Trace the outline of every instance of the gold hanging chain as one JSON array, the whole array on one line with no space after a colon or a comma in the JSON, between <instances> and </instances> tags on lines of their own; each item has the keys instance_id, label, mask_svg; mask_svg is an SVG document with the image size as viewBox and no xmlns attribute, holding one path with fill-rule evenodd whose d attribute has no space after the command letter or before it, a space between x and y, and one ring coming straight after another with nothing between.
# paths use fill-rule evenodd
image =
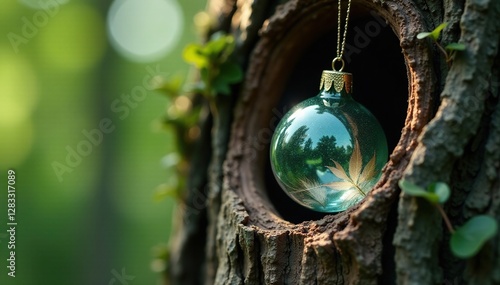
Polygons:
<instances>
[{"instance_id":1,"label":"gold hanging chain","mask_svg":"<svg viewBox=\"0 0 500 285\"><path fill-rule=\"evenodd\" d=\"M342 41L342 44L341 41L341 0L338 0L338 21L337 42L337 54L333 61L332 62L332 66L333 70L337 70L335 68L335 62L340 61L342 65L341 69L339 71L343 70L345 64L343 59L342 59L345 47L346 38L348 26L350 12L351 4L351 0L348 0L348 4L347 8L346 15L344 30Z\"/></svg>"}]
</instances>

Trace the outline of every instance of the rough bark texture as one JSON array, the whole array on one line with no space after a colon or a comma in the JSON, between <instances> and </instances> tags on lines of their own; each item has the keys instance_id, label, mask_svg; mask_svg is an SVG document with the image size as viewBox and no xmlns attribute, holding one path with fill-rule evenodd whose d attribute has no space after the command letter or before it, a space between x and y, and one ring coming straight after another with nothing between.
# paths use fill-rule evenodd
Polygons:
<instances>
[{"instance_id":1,"label":"rough bark texture","mask_svg":"<svg viewBox=\"0 0 500 285\"><path fill-rule=\"evenodd\" d=\"M372 103L383 125L387 121L386 133L395 138L391 155L379 182L360 205L337 215L317 215L286 210L288 202L275 198L276 187L268 173L268 147L273 130L282 115L279 107L291 103L284 97L290 84L299 88L301 83L292 83L298 65L322 69L307 60L306 52L319 39L336 36L329 31L336 27L337 0L293 0L287 1L211 0L208 8L219 24L214 28L234 34L238 43L236 54L246 68L246 77L241 86L235 86L233 100L222 99L217 102L218 113L205 122L198 154L193 162L187 201L180 216L184 217L173 238L167 282L175 284L500 284L500 235L495 236L476 257L466 261L455 259L448 250L449 236L437 211L424 201L400 194L397 183L402 177L423 186L435 181L447 181L452 187L452 197L445 207L455 226L477 214L488 214L500 220L500 125L499 82L500 2L496 0L441 1L407 0L378 1L374 0L353 0L351 34L364 23L384 26L387 21L399 44L400 62L406 66L407 94L390 94L396 105ZM450 23L439 41L443 43L460 42L466 45L466 51L458 54L449 68L436 46L429 41L416 39L417 33L431 30L443 21ZM384 105L406 110L405 119L395 128ZM389 93L395 73L381 66ZM388 48L377 51L376 55L391 61L394 51ZM353 63L358 50L373 50L375 46L352 46Z\"/></svg>"}]
</instances>

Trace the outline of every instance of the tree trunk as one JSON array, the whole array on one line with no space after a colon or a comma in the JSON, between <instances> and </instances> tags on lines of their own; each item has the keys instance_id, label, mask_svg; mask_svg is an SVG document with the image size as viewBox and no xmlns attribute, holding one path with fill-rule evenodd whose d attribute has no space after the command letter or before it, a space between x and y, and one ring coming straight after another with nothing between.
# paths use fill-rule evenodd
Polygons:
<instances>
[{"instance_id":1,"label":"tree trunk","mask_svg":"<svg viewBox=\"0 0 500 285\"><path fill-rule=\"evenodd\" d=\"M345 56L349 72L353 73L356 100L368 107L380 121L386 133L391 153L380 180L362 203L342 213L326 215L308 211L287 198L274 179L269 166L269 144L275 126L286 111L298 102L316 94L322 69L328 69L335 52L337 16L337 0L292 0L288 1L238 0L211 0L207 9L218 21L213 31L221 30L233 34L237 41L236 54L247 72L244 82L233 90L233 100L218 99L218 116L207 117L190 175L187 201L180 214L183 218L173 238L166 281L171 284L483 284L500 284L500 238L498 234L474 257L468 260L456 259L449 250L449 234L438 211L424 200L401 194L397 183L403 177L423 187L438 180L446 182L452 187L452 196L445 209L455 227L476 214L487 214L500 220L500 134L499 73L500 0L441 1L409 0L353 0ZM439 43L462 42L467 50L457 53L449 67L437 46L429 40L417 40L417 33L432 30L442 22L448 22Z\"/></svg>"}]
</instances>

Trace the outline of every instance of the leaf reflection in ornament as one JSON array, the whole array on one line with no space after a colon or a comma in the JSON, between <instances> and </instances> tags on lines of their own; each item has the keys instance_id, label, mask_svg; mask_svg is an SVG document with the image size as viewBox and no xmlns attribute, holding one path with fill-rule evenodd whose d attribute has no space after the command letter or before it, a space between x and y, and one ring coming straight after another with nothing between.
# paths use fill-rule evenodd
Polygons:
<instances>
[{"instance_id":1,"label":"leaf reflection in ornament","mask_svg":"<svg viewBox=\"0 0 500 285\"><path fill-rule=\"evenodd\" d=\"M295 190L294 193L303 193L310 199L324 207L326 206L327 198L327 192L323 188L324 185L322 185L316 182L308 180L309 179L301 179L300 182L301 186L300 189Z\"/></svg>"},{"instance_id":2,"label":"leaf reflection in ornament","mask_svg":"<svg viewBox=\"0 0 500 285\"><path fill-rule=\"evenodd\" d=\"M325 186L335 191L345 191L343 195L344 204L343 207L347 207L353 205L361 198L366 197L366 194L364 190L372 181L375 176L375 167L376 157L375 153L368 163L363 168L362 157L358 141L356 140L349 162L348 172L347 173L341 164L336 161L332 160L335 166L326 166L330 171L342 181L338 181L325 184L321 184L317 182L306 179L299 179L300 187L293 192L296 193L303 193L310 199L324 207L326 207L328 195L327 197L328 191L325 191L324 186Z\"/></svg>"},{"instance_id":3,"label":"leaf reflection in ornament","mask_svg":"<svg viewBox=\"0 0 500 285\"><path fill-rule=\"evenodd\" d=\"M363 190L371 181L375 175L375 165L376 157L375 153L368 163L363 168L362 158L358 141L356 139L355 144L349 163L348 174L344 169L341 164L333 160L332 160L335 166L326 166L330 171L342 181L328 183L324 185L329 187L333 190L344 191L349 191L345 194L347 200L356 199L367 196Z\"/></svg>"}]
</instances>

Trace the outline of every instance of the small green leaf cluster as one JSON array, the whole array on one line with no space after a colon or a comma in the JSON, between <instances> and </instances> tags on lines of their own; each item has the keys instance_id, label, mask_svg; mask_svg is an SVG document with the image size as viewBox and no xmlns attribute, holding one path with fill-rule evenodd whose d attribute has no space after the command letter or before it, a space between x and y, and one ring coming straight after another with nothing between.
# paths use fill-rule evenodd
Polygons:
<instances>
[{"instance_id":1,"label":"small green leaf cluster","mask_svg":"<svg viewBox=\"0 0 500 285\"><path fill-rule=\"evenodd\" d=\"M441 205L445 203L449 198L451 192L449 187L446 183L440 182L433 183L425 189L404 179L399 181L399 186L404 193L416 197L421 197L437 207L441 214L447 226L451 233L450 246L451 252L456 256L460 258L469 258L477 254L484 244L490 239L495 236L498 230L498 225L495 219L486 215L479 215L472 218L458 228L454 229L449 220Z\"/></svg>"},{"instance_id":2,"label":"small green leaf cluster","mask_svg":"<svg viewBox=\"0 0 500 285\"><path fill-rule=\"evenodd\" d=\"M193 93L183 88L184 82L185 80L183 76L173 76L162 80L161 84L159 84L155 90L166 96L169 101L166 114L162 120L162 127L172 127L175 129L175 133L181 137L179 138L186 138L186 132L198 122L200 110L199 106L195 106L194 102ZM190 144L183 143L177 144L180 148L181 155L189 152L189 150L185 148Z\"/></svg>"},{"instance_id":3,"label":"small green leaf cluster","mask_svg":"<svg viewBox=\"0 0 500 285\"><path fill-rule=\"evenodd\" d=\"M181 94L182 92L182 87L184 80L183 76L177 75L173 76L168 77L170 78L161 78L161 80L154 90L159 92L166 96L167 98L171 99L175 98Z\"/></svg>"},{"instance_id":4,"label":"small green leaf cluster","mask_svg":"<svg viewBox=\"0 0 500 285\"><path fill-rule=\"evenodd\" d=\"M456 51L463 51L467 48L464 44L460 43L451 43L447 45L443 48L441 44L439 44L438 40L442 31L447 25L447 23L445 22L436 27L433 31L429 32L422 32L417 35L417 39L431 38L445 56L447 63L449 64L455 55Z\"/></svg>"},{"instance_id":5,"label":"small green leaf cluster","mask_svg":"<svg viewBox=\"0 0 500 285\"><path fill-rule=\"evenodd\" d=\"M167 109L165 114L160 120L160 127L173 133L172 137L175 141L176 146L175 151L168 154L162 159L162 164L168 175L168 182L158 186L155 191L154 200L159 201L167 197L170 197L181 200L183 195L183 190L186 184L186 179L188 168L188 163L195 141L199 134L199 128L197 124L200 114L200 107L195 104L194 94L184 89L185 76L170 76L172 77L162 79L155 89L169 100Z\"/></svg>"},{"instance_id":6,"label":"small green leaf cluster","mask_svg":"<svg viewBox=\"0 0 500 285\"><path fill-rule=\"evenodd\" d=\"M158 202L166 198L172 198L178 200L182 200L183 196L183 191L186 184L186 179L188 167L188 162L186 156L182 157L178 152L173 152L168 154L162 158L162 166L167 170L168 176L167 182L160 185L156 187L153 199Z\"/></svg>"},{"instance_id":7,"label":"small green leaf cluster","mask_svg":"<svg viewBox=\"0 0 500 285\"><path fill-rule=\"evenodd\" d=\"M157 86L156 90L166 96L170 100L166 114L162 120L162 127L173 130L177 147L176 151L165 156L162 161L170 176L167 183L157 186L155 200L161 200L167 197L182 199L185 186L190 157L194 143L200 132L198 124L201 107L198 103L201 95L209 101L212 113L216 116L216 108L213 100L217 94L229 95L231 91L230 86L241 81L243 77L243 72L241 68L232 58L235 47L234 37L219 32L214 34L206 44L188 44L184 50L183 55L186 62L193 64L200 71L200 81L192 86L185 86L185 76L175 76L165 79Z\"/></svg>"},{"instance_id":8,"label":"small green leaf cluster","mask_svg":"<svg viewBox=\"0 0 500 285\"><path fill-rule=\"evenodd\" d=\"M212 35L209 41L205 44L190 44L184 49L183 56L185 61L194 65L200 71L201 81L195 87L195 92L203 94L208 98L212 98L218 94L229 95L231 92L230 86L241 81L243 77L243 72L240 66L234 60L232 56L235 46L235 41L233 36L219 32Z\"/></svg>"}]
</instances>

